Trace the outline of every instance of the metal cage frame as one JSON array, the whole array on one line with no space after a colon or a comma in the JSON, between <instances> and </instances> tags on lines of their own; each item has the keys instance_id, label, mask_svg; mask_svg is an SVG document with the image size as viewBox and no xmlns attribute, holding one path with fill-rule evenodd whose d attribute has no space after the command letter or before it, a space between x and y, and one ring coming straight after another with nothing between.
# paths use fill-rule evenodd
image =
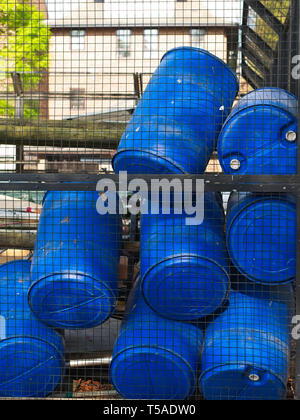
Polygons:
<instances>
[{"instance_id":1,"label":"metal cage frame","mask_svg":"<svg viewBox=\"0 0 300 420\"><path fill-rule=\"evenodd\" d=\"M293 55L300 54L300 0L292 0L289 17L285 25L281 24L259 0L244 0L244 7L242 28L240 29L242 38L242 75L252 86L256 88L267 84L289 90L300 98L300 80L292 80L292 64L291 59ZM298 147L298 170L296 175L227 175L219 173L207 173L199 175L138 175L150 185L150 179L178 179L182 181L186 179L203 179L206 191L214 191L225 192L234 190L252 192L286 192L293 193L297 198L297 265L296 288L296 313L300 315L300 147ZM66 191L70 190L77 191L94 191L98 181L104 178L113 180L118 187L118 175L104 174L99 175L82 173L71 174L57 173L0 173L0 188L4 191L43 191L47 190ZM245 45L248 37L265 51L271 53L270 49L266 44L247 24L249 6L253 8L257 13L279 36L278 50L272 57L274 63L268 69L257 54ZM295 389L296 399L300 401L300 339L296 343ZM262 79L247 65L246 58L251 59L263 75ZM300 108L297 118L300 124ZM133 176L128 175L129 182ZM72 181L72 187L67 183Z\"/></svg>"}]
</instances>

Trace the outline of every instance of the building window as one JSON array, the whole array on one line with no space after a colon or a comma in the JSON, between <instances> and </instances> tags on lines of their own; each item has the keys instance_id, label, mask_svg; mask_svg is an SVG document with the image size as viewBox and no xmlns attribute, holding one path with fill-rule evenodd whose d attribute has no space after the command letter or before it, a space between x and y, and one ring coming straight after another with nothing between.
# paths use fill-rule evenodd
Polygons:
<instances>
[{"instance_id":1,"label":"building window","mask_svg":"<svg viewBox=\"0 0 300 420\"><path fill-rule=\"evenodd\" d=\"M153 58L157 59L159 54L159 41L158 43L159 37L159 33L158 29L145 29L144 32L144 57L147 58Z\"/></svg>"},{"instance_id":2,"label":"building window","mask_svg":"<svg viewBox=\"0 0 300 420\"><path fill-rule=\"evenodd\" d=\"M202 29L191 29L190 31L191 45L192 47L203 48L205 47L205 39L206 31Z\"/></svg>"},{"instance_id":3,"label":"building window","mask_svg":"<svg viewBox=\"0 0 300 420\"><path fill-rule=\"evenodd\" d=\"M85 107L85 89L70 89L70 109L73 110L77 110L84 109Z\"/></svg>"},{"instance_id":4,"label":"building window","mask_svg":"<svg viewBox=\"0 0 300 420\"><path fill-rule=\"evenodd\" d=\"M96 4L97 3L104 3L104 0L94 0Z\"/></svg>"},{"instance_id":5,"label":"building window","mask_svg":"<svg viewBox=\"0 0 300 420\"><path fill-rule=\"evenodd\" d=\"M248 15L247 24L251 29L255 30L258 22L258 17L255 11L251 8L249 8Z\"/></svg>"},{"instance_id":6,"label":"building window","mask_svg":"<svg viewBox=\"0 0 300 420\"><path fill-rule=\"evenodd\" d=\"M77 51L84 50L85 46L85 38L86 32L85 30L81 30L75 29L77 30L71 30L70 34L71 36L71 48L73 51Z\"/></svg>"},{"instance_id":7,"label":"building window","mask_svg":"<svg viewBox=\"0 0 300 420\"><path fill-rule=\"evenodd\" d=\"M131 30L127 29L121 29L116 31L117 41L117 53L119 57L129 57L130 55L130 44Z\"/></svg>"}]
</instances>

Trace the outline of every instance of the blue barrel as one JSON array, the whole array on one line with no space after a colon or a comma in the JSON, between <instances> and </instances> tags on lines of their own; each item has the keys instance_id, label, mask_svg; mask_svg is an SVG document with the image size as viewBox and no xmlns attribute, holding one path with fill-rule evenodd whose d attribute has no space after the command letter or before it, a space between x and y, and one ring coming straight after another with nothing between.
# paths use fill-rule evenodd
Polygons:
<instances>
[{"instance_id":1,"label":"blue barrel","mask_svg":"<svg viewBox=\"0 0 300 420\"><path fill-rule=\"evenodd\" d=\"M214 147L223 123L230 110L238 89L238 81L236 76L225 63L205 50L187 47L180 47L168 51L163 57L160 65L153 75L122 137L116 154L113 159L113 167L116 173L123 171L130 173L156 174L171 173L203 173L206 167Z\"/></svg>"},{"instance_id":2,"label":"blue barrel","mask_svg":"<svg viewBox=\"0 0 300 420\"><path fill-rule=\"evenodd\" d=\"M287 283L294 280L296 273L296 250L297 246L296 229L296 204L294 195L284 194L272 194L266 195L250 193L239 193L233 192L230 197L228 204L226 222L226 237L228 252L235 267L250 280L261 284L272 285Z\"/></svg>"},{"instance_id":3,"label":"blue barrel","mask_svg":"<svg viewBox=\"0 0 300 420\"><path fill-rule=\"evenodd\" d=\"M32 264L31 279L32 283L28 293L29 304L32 310L40 320L51 326L69 329L90 328L102 323L113 313L116 301L121 233L120 216L111 214L101 215L96 211L96 203L99 196L97 192L65 191L47 192L40 217Z\"/></svg>"},{"instance_id":4,"label":"blue barrel","mask_svg":"<svg viewBox=\"0 0 300 420\"><path fill-rule=\"evenodd\" d=\"M54 330L46 326L34 317L28 305L27 298L27 291L30 284L30 261L18 260L0 266L0 397L45 397L53 391L64 373L64 346L61 336Z\"/></svg>"},{"instance_id":5,"label":"blue barrel","mask_svg":"<svg viewBox=\"0 0 300 420\"><path fill-rule=\"evenodd\" d=\"M275 88L265 88L253 91L240 100L226 121L220 134L218 142L218 156L224 172L230 174L295 174L297 170L297 162L298 102L295 96L281 89Z\"/></svg>"},{"instance_id":6,"label":"blue barrel","mask_svg":"<svg viewBox=\"0 0 300 420\"><path fill-rule=\"evenodd\" d=\"M293 291L291 285L272 287L255 285L255 288L248 285L238 291L230 292L229 307L207 327L202 354L202 367L199 382L200 388L205 398L209 400L279 400L285 396L288 376L290 349L290 328L292 316L291 306Z\"/></svg>"},{"instance_id":7,"label":"blue barrel","mask_svg":"<svg viewBox=\"0 0 300 420\"><path fill-rule=\"evenodd\" d=\"M127 314L114 347L110 371L111 380L116 390L124 397L130 399L186 399L194 393L197 382L197 371L203 337L202 331L197 327L161 318L150 309L143 300L139 288L139 282L137 281L127 303Z\"/></svg>"},{"instance_id":8,"label":"blue barrel","mask_svg":"<svg viewBox=\"0 0 300 420\"><path fill-rule=\"evenodd\" d=\"M170 214L163 214L160 207L160 214L143 214L141 220L141 286L144 299L151 308L160 315L167 318L183 321L192 321L212 313L219 307L227 296L229 285L229 278L227 273L228 259L226 248L224 230L224 216L223 207L214 193L206 192L204 203L204 219L202 223L197 225L187 225L186 220L189 216L184 212L178 215L174 211Z\"/></svg>"}]
</instances>

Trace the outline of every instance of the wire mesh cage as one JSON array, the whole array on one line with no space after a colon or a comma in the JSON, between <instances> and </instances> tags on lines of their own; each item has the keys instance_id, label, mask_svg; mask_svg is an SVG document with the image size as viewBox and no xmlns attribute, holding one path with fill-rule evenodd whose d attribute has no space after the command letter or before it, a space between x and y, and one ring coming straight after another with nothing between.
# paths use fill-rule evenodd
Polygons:
<instances>
[{"instance_id":1,"label":"wire mesh cage","mask_svg":"<svg viewBox=\"0 0 300 420\"><path fill-rule=\"evenodd\" d=\"M298 321L299 297L299 210L300 180L298 170L299 23L300 13L299 0L273 0L80 0L0 0L0 398L131 400L264 400L299 399Z\"/></svg>"}]
</instances>

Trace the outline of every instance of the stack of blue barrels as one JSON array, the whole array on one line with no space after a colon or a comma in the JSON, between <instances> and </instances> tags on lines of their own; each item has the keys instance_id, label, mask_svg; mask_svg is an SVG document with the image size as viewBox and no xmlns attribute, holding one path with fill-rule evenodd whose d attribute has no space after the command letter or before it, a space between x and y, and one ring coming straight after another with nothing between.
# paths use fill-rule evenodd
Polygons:
<instances>
[{"instance_id":1,"label":"stack of blue barrels","mask_svg":"<svg viewBox=\"0 0 300 420\"><path fill-rule=\"evenodd\" d=\"M203 332L195 326L164 318L154 311L145 303L140 290L140 276L138 276L128 300L126 320L122 325L120 333L114 347L113 357L110 369L112 382L118 392L127 398L136 399L183 399L192 396L197 386L197 374L199 358L203 341Z\"/></svg>"},{"instance_id":2,"label":"stack of blue barrels","mask_svg":"<svg viewBox=\"0 0 300 420\"><path fill-rule=\"evenodd\" d=\"M22 260L13 262L0 266L0 397L45 397L52 393L61 382L65 371L63 330L89 328L99 325L112 315L116 305L121 231L121 220L119 215L100 216L95 207L99 196L97 192L68 191L48 191L44 198L32 262ZM108 198L103 196L104 202Z\"/></svg>"},{"instance_id":3,"label":"stack of blue barrels","mask_svg":"<svg viewBox=\"0 0 300 420\"><path fill-rule=\"evenodd\" d=\"M205 215L203 224L189 225L185 222L188 215L184 210L180 215L176 211L176 194L171 197L170 214L165 214L161 197L154 203L147 203L157 211L141 215L141 233L140 274L128 303L127 315L115 345L111 367L111 380L117 390L126 398L161 399L182 399L191 396L196 388L200 354L203 342L203 331L192 323L215 312L227 299L230 286L224 228L224 213L220 196L206 192L204 201ZM203 173L214 149L223 123L230 110L238 89L238 79L223 62L206 51L195 48L177 48L166 53L154 74L121 140L118 150L113 159L114 172L126 171L135 174L170 174Z\"/></svg>"},{"instance_id":4,"label":"stack of blue barrels","mask_svg":"<svg viewBox=\"0 0 300 420\"><path fill-rule=\"evenodd\" d=\"M96 206L99 195L96 191L49 191L45 196L40 218L32 263L31 276L31 285L28 292L28 301L31 308L36 317L46 324L54 328L73 329L91 328L101 324L114 312L117 299L117 288L121 241L121 220L118 214L99 215ZM103 196L104 200L108 200L107 196Z\"/></svg>"},{"instance_id":5,"label":"stack of blue barrels","mask_svg":"<svg viewBox=\"0 0 300 420\"><path fill-rule=\"evenodd\" d=\"M288 194L231 193L225 213L221 194L206 192L201 196L190 194L194 205L203 200L204 215L202 223L187 223L191 213L186 209L178 213L176 203L179 195L171 194L168 215L158 193L158 202L147 196L144 201L152 211L141 215L140 256L140 270L127 303L126 315L114 347L110 371L111 382L122 397L136 399L186 399L200 389L205 399L279 399L285 397L289 366L291 317L293 312L293 283L296 273L296 205L294 197ZM0 397L44 397L54 391L64 374L64 345L61 330L91 328L101 324L114 313L118 297L117 289L121 242L121 218L119 214L98 214L96 203L100 196L94 191L48 191L44 197L32 262L16 261L0 266ZM148 85L122 138L112 162L115 172L127 171L132 174L203 174L216 146L222 168L226 174L292 174L296 172L297 156L297 98L281 89L269 88L254 91L244 97L231 109L239 88L237 76L220 59L201 49L182 47L166 53ZM107 192L100 200L110 199Z\"/></svg>"},{"instance_id":6,"label":"stack of blue barrels","mask_svg":"<svg viewBox=\"0 0 300 420\"><path fill-rule=\"evenodd\" d=\"M21 260L16 260L0 266L0 386L0 397L45 397L53 391L60 382L64 372L64 345L63 338L59 332L47 326L35 317L28 305L27 294L30 284L30 273L31 265L29 261Z\"/></svg>"},{"instance_id":7,"label":"stack of blue barrels","mask_svg":"<svg viewBox=\"0 0 300 420\"><path fill-rule=\"evenodd\" d=\"M290 350L290 327L293 310L293 283L296 272L296 206L294 196L286 194L231 193L224 216L223 204L219 194L204 192L204 221L197 225L186 224L187 213L178 214L171 205L171 215L163 212L161 202L155 203L156 211L141 215L141 234L140 271L127 305L127 313L114 348L111 370L111 380L117 390L126 398L159 399L180 399L190 397L198 387L205 399L228 399L235 400L280 399L285 397L288 377ZM126 171L133 174L200 174L204 172L216 144L220 163L226 174L296 174L297 154L297 99L286 91L275 88L258 89L243 97L230 112L238 91L238 81L232 71L216 57L201 49L183 47L168 51L152 78L122 138L113 162L114 172Z\"/></svg>"}]
</instances>

